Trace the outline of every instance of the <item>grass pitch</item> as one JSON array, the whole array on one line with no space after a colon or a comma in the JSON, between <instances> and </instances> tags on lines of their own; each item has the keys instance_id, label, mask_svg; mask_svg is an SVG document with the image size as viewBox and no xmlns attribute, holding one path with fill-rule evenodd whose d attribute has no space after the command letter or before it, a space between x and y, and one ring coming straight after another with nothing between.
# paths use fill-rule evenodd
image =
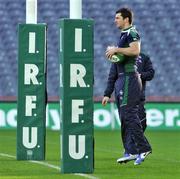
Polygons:
<instances>
[{"instance_id":1,"label":"grass pitch","mask_svg":"<svg viewBox=\"0 0 180 179\"><path fill-rule=\"evenodd\" d=\"M149 140L151 144L153 149L153 153L147 157L147 159L139 166L134 166L132 161L126 164L121 165L116 163L116 159L122 155L123 151L121 143L120 132L118 131L95 131L95 169L93 174L61 174L59 169L60 165L60 155L59 132L47 131L47 135L46 156L46 160L41 162L25 161L16 161L15 157L16 153L16 130L0 130L0 179L62 179L79 179L83 178L98 179L113 179L117 178L124 179L180 179L180 131L173 131L169 132L161 131L147 131L146 135Z\"/></svg>"}]
</instances>

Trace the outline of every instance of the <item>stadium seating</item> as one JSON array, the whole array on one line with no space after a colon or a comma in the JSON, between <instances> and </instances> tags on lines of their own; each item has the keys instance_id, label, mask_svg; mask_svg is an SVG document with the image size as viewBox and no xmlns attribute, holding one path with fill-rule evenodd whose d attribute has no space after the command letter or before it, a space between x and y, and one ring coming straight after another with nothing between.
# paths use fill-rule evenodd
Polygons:
<instances>
[{"instance_id":1,"label":"stadium seating","mask_svg":"<svg viewBox=\"0 0 180 179\"><path fill-rule=\"evenodd\" d=\"M105 0L101 1L93 0L83 0L83 18L93 18L95 22L94 26L94 71L95 73L94 96L102 96L106 85L110 64L106 59L104 53L108 45L115 45L120 31L114 26L114 14L117 9L122 6L128 6L133 9L135 16L135 24L141 36L142 42L142 50L150 55L152 61L156 72L155 78L147 86L146 96L179 96L180 84L180 77L178 74L180 63L180 46L179 42L180 24L180 0L165 0L167 1L155 0L148 1L142 0ZM25 0L8 0L4 1L0 1L0 51L0 96L17 96L17 76L18 68L17 63L18 59L17 54L17 35L18 23L25 23ZM38 22L46 22L48 25L48 49L47 53L48 59L47 75L48 93L49 96L58 96L59 92L58 85L59 81L58 56L58 19L69 17L69 1L65 0L38 0Z\"/></svg>"}]
</instances>

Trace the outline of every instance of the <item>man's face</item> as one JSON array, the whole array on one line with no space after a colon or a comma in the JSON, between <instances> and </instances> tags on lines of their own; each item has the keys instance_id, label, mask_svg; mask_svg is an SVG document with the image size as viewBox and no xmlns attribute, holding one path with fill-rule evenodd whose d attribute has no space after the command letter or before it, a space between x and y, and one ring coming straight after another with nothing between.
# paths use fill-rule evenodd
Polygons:
<instances>
[{"instance_id":1,"label":"man's face","mask_svg":"<svg viewBox=\"0 0 180 179\"><path fill-rule=\"evenodd\" d=\"M117 27L117 28L122 29L124 28L125 22L122 16L121 17L121 13L117 13L115 16L115 20L114 21Z\"/></svg>"}]
</instances>

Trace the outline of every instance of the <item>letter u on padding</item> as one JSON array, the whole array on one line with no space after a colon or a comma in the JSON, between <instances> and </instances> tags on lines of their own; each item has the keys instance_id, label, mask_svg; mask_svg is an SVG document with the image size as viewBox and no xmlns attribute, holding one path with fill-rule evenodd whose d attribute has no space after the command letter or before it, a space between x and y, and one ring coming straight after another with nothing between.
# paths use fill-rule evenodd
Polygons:
<instances>
[{"instance_id":1,"label":"letter u on padding","mask_svg":"<svg viewBox=\"0 0 180 179\"><path fill-rule=\"evenodd\" d=\"M69 135L69 155L74 159L82 159L84 157L85 153L85 136L83 135L78 135L78 141L77 143L76 141L76 137L77 139L76 135ZM76 145L78 143L78 149L76 152Z\"/></svg>"},{"instance_id":2,"label":"letter u on padding","mask_svg":"<svg viewBox=\"0 0 180 179\"><path fill-rule=\"evenodd\" d=\"M29 137L30 131L30 127L23 127L23 144L26 148L30 149L34 148L37 144L37 127L32 127L31 130L31 143Z\"/></svg>"}]
</instances>

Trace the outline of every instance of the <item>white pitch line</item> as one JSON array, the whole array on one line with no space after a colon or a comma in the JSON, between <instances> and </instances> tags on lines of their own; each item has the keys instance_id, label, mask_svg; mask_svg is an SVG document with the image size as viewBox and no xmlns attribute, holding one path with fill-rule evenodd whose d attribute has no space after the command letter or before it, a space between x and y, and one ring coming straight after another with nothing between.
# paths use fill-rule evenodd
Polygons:
<instances>
[{"instance_id":1,"label":"white pitch line","mask_svg":"<svg viewBox=\"0 0 180 179\"><path fill-rule=\"evenodd\" d=\"M11 158L15 158L13 159L17 158L15 156L3 153L0 153L0 156Z\"/></svg>"},{"instance_id":2,"label":"white pitch line","mask_svg":"<svg viewBox=\"0 0 180 179\"><path fill-rule=\"evenodd\" d=\"M29 160L29 162L38 164L49 167L49 168L58 169L56 170L60 171L60 167L50 164L46 162L38 161L33 160Z\"/></svg>"},{"instance_id":3,"label":"white pitch line","mask_svg":"<svg viewBox=\"0 0 180 179\"><path fill-rule=\"evenodd\" d=\"M75 173L74 175L82 176L83 177L91 179L100 179L97 177L85 174Z\"/></svg>"},{"instance_id":4,"label":"white pitch line","mask_svg":"<svg viewBox=\"0 0 180 179\"><path fill-rule=\"evenodd\" d=\"M53 165L46 162L31 160L26 160L29 162L39 164L45 166L49 168L52 168L57 170L60 171L61 169L59 166ZM76 173L71 175L76 175L91 179L98 179L100 178L96 177L86 174ZM4 153L0 153L0 156L10 158L16 159L16 156L11 155Z\"/></svg>"}]
</instances>

